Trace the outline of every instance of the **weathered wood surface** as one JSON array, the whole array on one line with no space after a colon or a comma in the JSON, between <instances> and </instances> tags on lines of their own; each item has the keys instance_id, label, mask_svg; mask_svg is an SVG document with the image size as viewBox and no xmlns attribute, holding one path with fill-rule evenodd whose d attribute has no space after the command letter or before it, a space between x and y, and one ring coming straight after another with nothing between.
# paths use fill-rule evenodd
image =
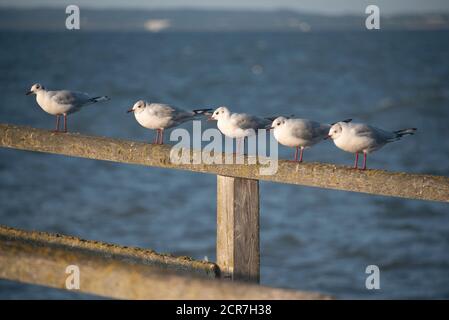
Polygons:
<instances>
[{"instance_id":1,"label":"weathered wood surface","mask_svg":"<svg viewBox=\"0 0 449 320\"><path fill-rule=\"evenodd\" d=\"M53 248L67 248L71 252L81 252L90 255L120 261L125 261L131 264L137 264L146 265L187 274L189 275L193 274L201 277L214 278L219 276L219 268L215 263L204 261L199 261L185 256L177 257L167 254L160 254L152 250L133 247L126 247L98 241L87 240L75 237L38 231L26 231L5 226L0 225L0 241L4 242L15 241L32 244L34 248L48 246L50 251Z\"/></svg>"},{"instance_id":2,"label":"weathered wood surface","mask_svg":"<svg viewBox=\"0 0 449 320\"><path fill-rule=\"evenodd\" d=\"M221 277L231 279L258 283L260 279L260 256L259 223L259 186L257 180L220 176L217 176L217 263L220 268Z\"/></svg>"},{"instance_id":3,"label":"weathered wood surface","mask_svg":"<svg viewBox=\"0 0 449 320\"><path fill-rule=\"evenodd\" d=\"M444 176L391 172L380 170L355 170L349 167L318 163L296 163L279 160L277 174L263 176L260 172L261 164L252 165L178 164L170 162L170 155L171 145L153 145L146 143L109 138L89 136L71 133L63 134L34 128L4 124L0 124L0 146L11 148L102 160L167 168L172 168L227 176L278 182L324 188L414 199L449 202L449 178Z\"/></svg>"},{"instance_id":4,"label":"weathered wood surface","mask_svg":"<svg viewBox=\"0 0 449 320\"><path fill-rule=\"evenodd\" d=\"M192 276L176 273L170 268L163 270L154 266L159 264L146 263L151 260L154 253L139 249L123 248L117 246L69 237L22 231L5 227L0 227L0 278L32 284L42 285L61 289L65 289L67 277L66 270L67 266L74 265L79 266L80 276L80 288L76 291L102 296L123 299L258 299L330 299L325 295L259 286L202 277ZM201 268L205 270L215 270L213 264L199 261L195 268ZM181 261L180 265L187 264L191 268L195 262L189 261ZM171 257L167 260L178 259Z\"/></svg>"}]
</instances>

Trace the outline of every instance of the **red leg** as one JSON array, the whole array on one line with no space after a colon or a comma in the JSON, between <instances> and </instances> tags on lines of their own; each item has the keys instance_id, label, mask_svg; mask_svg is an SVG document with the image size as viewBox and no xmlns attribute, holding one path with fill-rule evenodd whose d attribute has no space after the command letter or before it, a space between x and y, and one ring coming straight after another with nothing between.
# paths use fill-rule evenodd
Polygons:
<instances>
[{"instance_id":1,"label":"red leg","mask_svg":"<svg viewBox=\"0 0 449 320\"><path fill-rule=\"evenodd\" d=\"M236 154L240 154L240 147L242 143L242 138L236 138ZM245 147L244 142L244 137L243 140L243 148ZM244 155L244 151L243 149L243 153Z\"/></svg>"},{"instance_id":2,"label":"red leg","mask_svg":"<svg viewBox=\"0 0 449 320\"><path fill-rule=\"evenodd\" d=\"M159 129L156 129L156 135L154 141L153 139L153 144L158 144L159 138Z\"/></svg>"},{"instance_id":3,"label":"red leg","mask_svg":"<svg viewBox=\"0 0 449 320\"><path fill-rule=\"evenodd\" d=\"M295 152L294 161L298 161L298 155L299 147L296 147Z\"/></svg>"},{"instance_id":4,"label":"red leg","mask_svg":"<svg viewBox=\"0 0 449 320\"><path fill-rule=\"evenodd\" d=\"M302 146L300 150L300 155L299 162L302 162L303 160L303 153L304 149Z\"/></svg>"},{"instance_id":5,"label":"red leg","mask_svg":"<svg viewBox=\"0 0 449 320\"><path fill-rule=\"evenodd\" d=\"M367 155L364 151L364 155L363 164L362 170L366 170L367 156Z\"/></svg>"},{"instance_id":6,"label":"red leg","mask_svg":"<svg viewBox=\"0 0 449 320\"><path fill-rule=\"evenodd\" d=\"M357 152L356 155L354 165L354 169L357 169L358 167L358 159L359 155Z\"/></svg>"},{"instance_id":7,"label":"red leg","mask_svg":"<svg viewBox=\"0 0 449 320\"><path fill-rule=\"evenodd\" d=\"M54 131L55 132L59 132L59 125L60 115L56 115L56 127Z\"/></svg>"},{"instance_id":8,"label":"red leg","mask_svg":"<svg viewBox=\"0 0 449 320\"><path fill-rule=\"evenodd\" d=\"M159 144L162 145L163 143L163 137L164 129L160 129L160 140Z\"/></svg>"},{"instance_id":9,"label":"red leg","mask_svg":"<svg viewBox=\"0 0 449 320\"><path fill-rule=\"evenodd\" d=\"M245 156L245 149L246 145L245 141L246 141L245 137L243 137L243 153Z\"/></svg>"},{"instance_id":10,"label":"red leg","mask_svg":"<svg viewBox=\"0 0 449 320\"><path fill-rule=\"evenodd\" d=\"M62 131L66 133L67 131L67 114L62 115L64 116L64 131Z\"/></svg>"}]
</instances>

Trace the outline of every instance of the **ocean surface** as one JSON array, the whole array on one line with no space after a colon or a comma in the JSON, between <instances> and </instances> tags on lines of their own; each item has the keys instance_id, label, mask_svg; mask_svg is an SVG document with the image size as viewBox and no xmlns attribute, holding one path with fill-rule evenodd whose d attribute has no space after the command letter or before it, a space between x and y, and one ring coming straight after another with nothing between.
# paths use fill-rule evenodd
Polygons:
<instances>
[{"instance_id":1,"label":"ocean surface","mask_svg":"<svg viewBox=\"0 0 449 320\"><path fill-rule=\"evenodd\" d=\"M184 108L215 107L225 104L234 111L263 115L286 114L328 122L349 118L391 130L412 127L418 127L418 133L387 146L368 158L368 167L409 172L449 176L449 41L449 32L389 32L281 33L92 33L67 31L58 33L0 32L0 122L54 129L54 118L40 110L33 97L23 95L37 81L51 89L69 89L110 96L110 102L89 107L69 117L69 130L81 133L150 142L155 134L139 126L133 117L124 112L138 99L168 103ZM271 183L261 181L261 282L265 285L323 292L342 298L370 299L391 298L449 298L449 205L443 204ZM0 224L25 229L60 233L202 259L215 260L216 221L216 177L211 175L97 161L6 149L0 149ZM0 280L0 298L62 298L87 298L91 296ZM305 152L305 160L352 165L353 155L340 151L329 140ZM365 289L366 268L369 264L380 267L380 290ZM293 150L280 146L280 157L293 157ZM203 128L214 127L213 123L203 123Z\"/></svg>"}]
</instances>

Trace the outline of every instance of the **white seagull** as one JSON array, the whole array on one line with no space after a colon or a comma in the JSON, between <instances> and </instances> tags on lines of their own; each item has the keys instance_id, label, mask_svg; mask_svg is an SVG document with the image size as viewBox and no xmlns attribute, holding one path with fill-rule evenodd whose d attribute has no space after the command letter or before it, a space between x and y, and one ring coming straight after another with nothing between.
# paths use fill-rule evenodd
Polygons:
<instances>
[{"instance_id":1,"label":"white seagull","mask_svg":"<svg viewBox=\"0 0 449 320\"><path fill-rule=\"evenodd\" d=\"M86 93L64 90L48 91L41 85L37 83L32 86L30 91L25 94L28 95L35 94L38 105L46 112L56 116L56 127L55 132L59 132L59 121L61 114L64 118L64 128L63 132L67 132L67 115L79 111L82 107L102 101L106 101L110 99L106 96L91 97Z\"/></svg>"},{"instance_id":2,"label":"white seagull","mask_svg":"<svg viewBox=\"0 0 449 320\"><path fill-rule=\"evenodd\" d=\"M157 132L154 142L156 144L163 144L163 134L165 129L171 128L179 125L187 121L195 119L198 115L203 115L212 110L213 109L199 109L191 111L188 111L172 107L166 104L156 103L149 103L143 100L139 100L134 104L132 108L127 111L128 113L133 112L138 123L142 126L149 129L156 130Z\"/></svg>"},{"instance_id":3,"label":"white seagull","mask_svg":"<svg viewBox=\"0 0 449 320\"><path fill-rule=\"evenodd\" d=\"M281 116L275 119L272 123L269 128L274 131L274 137L279 143L285 146L295 148L295 152L294 161L298 161L298 153L300 150L299 162L303 162L303 153L305 148L308 148L326 139L327 139L329 131L332 125L330 124L325 124L306 119L296 118L289 118ZM343 122L349 122L353 120L348 118L347 120L343 120Z\"/></svg>"},{"instance_id":4,"label":"white seagull","mask_svg":"<svg viewBox=\"0 0 449 320\"><path fill-rule=\"evenodd\" d=\"M241 140L249 136L257 134L257 129L266 129L266 126L272 121L268 119L260 118L255 116L242 113L231 113L229 109L225 106L221 106L215 110L209 120L217 120L217 126L221 133L228 137L237 139L239 145Z\"/></svg>"},{"instance_id":5,"label":"white seagull","mask_svg":"<svg viewBox=\"0 0 449 320\"><path fill-rule=\"evenodd\" d=\"M380 129L366 124L338 122L331 127L329 131L329 136L334 142L337 147L345 151L356 154L354 168L358 168L358 157L359 153L364 153L364 158L362 170L366 169L367 154L376 151L388 143L400 140L403 135L414 134L417 129L415 128L411 128L403 129L391 132Z\"/></svg>"}]
</instances>

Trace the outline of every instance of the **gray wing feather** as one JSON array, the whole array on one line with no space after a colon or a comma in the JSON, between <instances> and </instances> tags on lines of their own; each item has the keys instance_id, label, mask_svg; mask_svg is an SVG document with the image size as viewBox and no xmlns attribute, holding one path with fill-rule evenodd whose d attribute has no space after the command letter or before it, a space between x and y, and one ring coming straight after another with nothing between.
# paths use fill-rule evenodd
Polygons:
<instances>
[{"instance_id":1,"label":"gray wing feather","mask_svg":"<svg viewBox=\"0 0 449 320\"><path fill-rule=\"evenodd\" d=\"M294 127L293 134L297 137L301 139L309 140L324 139L328 134L331 126L327 124L322 124L318 122L302 119L298 119Z\"/></svg>"},{"instance_id":2,"label":"gray wing feather","mask_svg":"<svg viewBox=\"0 0 449 320\"><path fill-rule=\"evenodd\" d=\"M177 122L186 121L194 117L194 112L190 112L164 104L158 103L152 103L150 109L149 107L149 112L152 113L158 117L163 118L171 118L171 120Z\"/></svg>"},{"instance_id":3,"label":"gray wing feather","mask_svg":"<svg viewBox=\"0 0 449 320\"><path fill-rule=\"evenodd\" d=\"M52 100L59 104L66 105L72 105L78 107L91 103L92 103L91 99L88 94L80 92L75 92L66 90L63 90L59 91L54 91L54 93L51 97Z\"/></svg>"},{"instance_id":4,"label":"gray wing feather","mask_svg":"<svg viewBox=\"0 0 449 320\"><path fill-rule=\"evenodd\" d=\"M150 105L149 112L159 117L171 117L175 111L175 109L169 105L157 103L151 103Z\"/></svg>"},{"instance_id":5,"label":"gray wing feather","mask_svg":"<svg viewBox=\"0 0 449 320\"><path fill-rule=\"evenodd\" d=\"M396 136L393 132L389 132L373 126L362 124L358 125L354 127L354 132L356 135L370 138L376 141L376 142L383 143L387 142L394 141L398 138Z\"/></svg>"},{"instance_id":6,"label":"gray wing feather","mask_svg":"<svg viewBox=\"0 0 449 320\"><path fill-rule=\"evenodd\" d=\"M246 130L247 129L253 129L255 130L260 129L264 129L267 125L271 123L271 121L267 119L263 119L258 117L246 114L233 114L232 116L232 120L236 126L237 126L242 129Z\"/></svg>"}]
</instances>

